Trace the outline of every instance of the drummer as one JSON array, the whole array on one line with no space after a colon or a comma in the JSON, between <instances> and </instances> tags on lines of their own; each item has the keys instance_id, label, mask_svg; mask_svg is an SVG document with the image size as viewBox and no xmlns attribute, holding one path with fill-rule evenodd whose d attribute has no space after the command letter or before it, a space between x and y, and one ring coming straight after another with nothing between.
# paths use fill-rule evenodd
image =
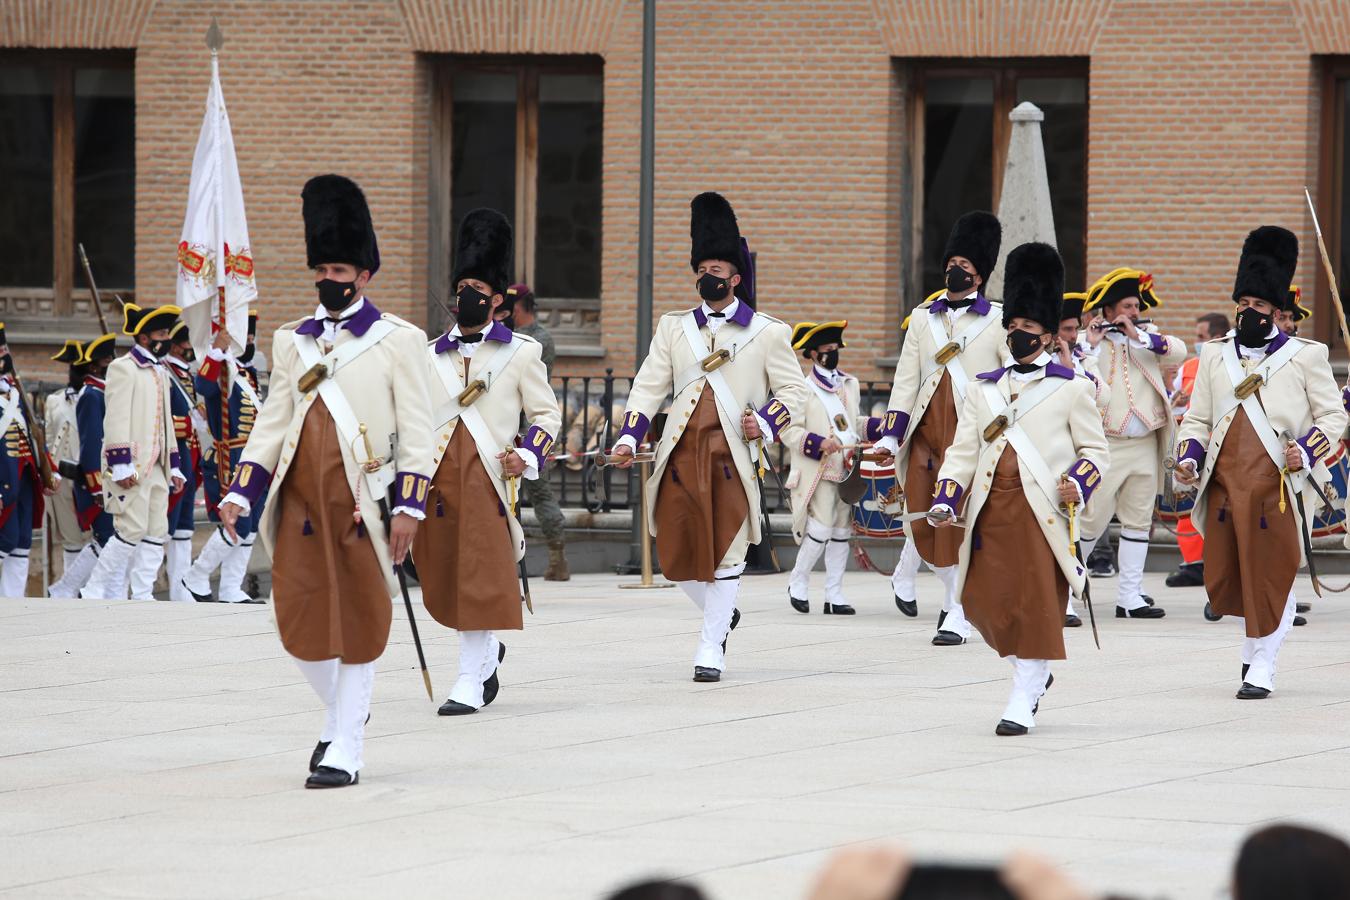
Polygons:
<instances>
[{"instance_id":1,"label":"drummer","mask_svg":"<svg viewBox=\"0 0 1350 900\"><path fill-rule=\"evenodd\" d=\"M839 484L847 477L861 434L872 440L878 439L881 419L859 415L859 380L839 368L847 320L823 323L801 322L793 330L791 346L812 364L806 380L811 389L804 419L793 419L780 436L791 453L791 473L788 480L793 514L793 534L800 547L788 586L790 607L802 614L810 613L808 590L811 570L823 554L826 563L824 615L855 615L855 610L843 597L843 579L848 560L853 506L840 498Z\"/></svg>"}]
</instances>

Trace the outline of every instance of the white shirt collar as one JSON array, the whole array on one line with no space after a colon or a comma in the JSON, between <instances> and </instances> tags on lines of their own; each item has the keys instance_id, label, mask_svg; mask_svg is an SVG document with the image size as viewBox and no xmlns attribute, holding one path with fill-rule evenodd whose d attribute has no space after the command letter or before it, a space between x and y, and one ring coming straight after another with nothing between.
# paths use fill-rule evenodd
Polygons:
<instances>
[{"instance_id":1,"label":"white shirt collar","mask_svg":"<svg viewBox=\"0 0 1350 900\"><path fill-rule=\"evenodd\" d=\"M717 314L718 317L725 319L731 319L737 312L741 301L737 298L733 298L732 302ZM706 302L702 302L701 307L704 316L710 319L714 316L714 311Z\"/></svg>"},{"instance_id":2,"label":"white shirt collar","mask_svg":"<svg viewBox=\"0 0 1350 900\"><path fill-rule=\"evenodd\" d=\"M366 302L363 294L357 301L346 308L338 315L334 316L326 307L321 304L316 308L314 318L319 320L332 318L342 319L346 319L351 317L361 310ZM332 323L324 323L328 326Z\"/></svg>"},{"instance_id":3,"label":"white shirt collar","mask_svg":"<svg viewBox=\"0 0 1350 900\"><path fill-rule=\"evenodd\" d=\"M1023 383L1045 377L1046 367L1054 359L1047 353L1042 351L1040 355L1031 363L1038 367L1034 371L1023 373L1017 371L1011 367L1018 364L1015 360L1008 356L1008 373L1013 380Z\"/></svg>"},{"instance_id":4,"label":"white shirt collar","mask_svg":"<svg viewBox=\"0 0 1350 900\"><path fill-rule=\"evenodd\" d=\"M1232 338L1242 358L1253 359L1263 358L1267 353L1269 343L1256 347L1247 347L1236 341L1236 329L1230 329L1227 336ZM1277 337L1279 333L1278 325L1273 324L1270 331L1266 337L1268 342Z\"/></svg>"}]
</instances>

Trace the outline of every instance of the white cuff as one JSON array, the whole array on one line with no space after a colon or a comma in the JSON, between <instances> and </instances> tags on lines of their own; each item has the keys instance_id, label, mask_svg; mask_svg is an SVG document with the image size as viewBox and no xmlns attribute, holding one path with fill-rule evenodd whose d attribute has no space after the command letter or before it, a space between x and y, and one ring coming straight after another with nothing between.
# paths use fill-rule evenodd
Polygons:
<instances>
[{"instance_id":1,"label":"white cuff","mask_svg":"<svg viewBox=\"0 0 1350 900\"><path fill-rule=\"evenodd\" d=\"M615 452L621 447L627 447L636 454L637 450L637 440L630 434L622 436L613 446L611 453Z\"/></svg>"},{"instance_id":2,"label":"white cuff","mask_svg":"<svg viewBox=\"0 0 1350 900\"><path fill-rule=\"evenodd\" d=\"M207 357L213 360L223 362L227 359L227 355L226 351L214 347L210 347L207 352Z\"/></svg>"},{"instance_id":3,"label":"white cuff","mask_svg":"<svg viewBox=\"0 0 1350 900\"><path fill-rule=\"evenodd\" d=\"M114 464L111 468L112 481L121 481L130 478L135 477L136 471L134 464L128 463L123 463L119 464Z\"/></svg>"},{"instance_id":4,"label":"white cuff","mask_svg":"<svg viewBox=\"0 0 1350 900\"><path fill-rule=\"evenodd\" d=\"M935 512L943 510L947 512L949 518L955 518L956 516L954 508L944 503L940 504L935 504L927 511L930 515Z\"/></svg>"},{"instance_id":5,"label":"white cuff","mask_svg":"<svg viewBox=\"0 0 1350 900\"><path fill-rule=\"evenodd\" d=\"M426 516L425 510L420 510L407 506L396 506L393 511L393 515L407 515L419 521L425 520Z\"/></svg>"},{"instance_id":6,"label":"white cuff","mask_svg":"<svg viewBox=\"0 0 1350 900\"><path fill-rule=\"evenodd\" d=\"M515 452L527 465L522 477L527 480L537 480L539 477L539 460L537 454L530 450L523 448L516 448Z\"/></svg>"},{"instance_id":7,"label":"white cuff","mask_svg":"<svg viewBox=\"0 0 1350 900\"><path fill-rule=\"evenodd\" d=\"M1295 446L1299 449L1303 470L1310 470L1312 466L1310 458L1306 450L1301 444L1295 442Z\"/></svg>"},{"instance_id":8,"label":"white cuff","mask_svg":"<svg viewBox=\"0 0 1350 900\"><path fill-rule=\"evenodd\" d=\"M765 419L757 413L753 413L760 432L762 442L766 445L775 443L775 438Z\"/></svg>"},{"instance_id":9,"label":"white cuff","mask_svg":"<svg viewBox=\"0 0 1350 900\"><path fill-rule=\"evenodd\" d=\"M874 444L874 450L877 450L889 452L892 456L898 456L899 448L899 442L893 435L889 435L882 438Z\"/></svg>"},{"instance_id":10,"label":"white cuff","mask_svg":"<svg viewBox=\"0 0 1350 900\"><path fill-rule=\"evenodd\" d=\"M236 505L242 509L242 515L249 515L251 512L251 504L247 499L237 492L230 492L220 501L222 506L228 503Z\"/></svg>"},{"instance_id":11,"label":"white cuff","mask_svg":"<svg viewBox=\"0 0 1350 900\"><path fill-rule=\"evenodd\" d=\"M1137 329L1139 333L1143 337L1136 339L1127 337L1127 343L1131 346L1137 349L1152 349L1152 343L1147 338L1147 333L1141 329Z\"/></svg>"},{"instance_id":12,"label":"white cuff","mask_svg":"<svg viewBox=\"0 0 1350 900\"><path fill-rule=\"evenodd\" d=\"M1070 478L1068 480L1073 486L1077 495L1077 502L1082 503L1084 499L1082 489L1082 487L1076 479Z\"/></svg>"},{"instance_id":13,"label":"white cuff","mask_svg":"<svg viewBox=\"0 0 1350 900\"><path fill-rule=\"evenodd\" d=\"M186 478L180 469L176 467L171 469L170 476L171 480L176 478L185 482Z\"/></svg>"}]
</instances>

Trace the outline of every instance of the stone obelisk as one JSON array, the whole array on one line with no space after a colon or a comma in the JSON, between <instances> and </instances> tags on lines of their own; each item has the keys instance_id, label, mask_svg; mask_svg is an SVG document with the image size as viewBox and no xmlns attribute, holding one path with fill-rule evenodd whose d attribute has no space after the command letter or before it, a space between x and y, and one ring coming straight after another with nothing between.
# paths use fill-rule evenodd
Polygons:
<instances>
[{"instance_id":1,"label":"stone obelisk","mask_svg":"<svg viewBox=\"0 0 1350 900\"><path fill-rule=\"evenodd\" d=\"M1008 114L1012 126L1000 200L997 215L1002 225L1002 238L998 264L987 288L987 296L1001 299L1004 264L1010 251L1020 244L1036 240L1057 247L1041 128L1045 113L1031 102L1022 102Z\"/></svg>"}]
</instances>

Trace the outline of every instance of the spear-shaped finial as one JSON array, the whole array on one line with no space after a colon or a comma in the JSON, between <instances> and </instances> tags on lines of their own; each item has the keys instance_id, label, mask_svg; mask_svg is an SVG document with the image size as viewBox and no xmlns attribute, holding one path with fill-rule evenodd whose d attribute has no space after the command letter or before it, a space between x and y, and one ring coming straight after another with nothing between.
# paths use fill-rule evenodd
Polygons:
<instances>
[{"instance_id":1,"label":"spear-shaped finial","mask_svg":"<svg viewBox=\"0 0 1350 900\"><path fill-rule=\"evenodd\" d=\"M215 16L213 15L211 23L206 33L206 44L213 54L218 53L223 46L224 42L223 35L217 21Z\"/></svg>"}]
</instances>

